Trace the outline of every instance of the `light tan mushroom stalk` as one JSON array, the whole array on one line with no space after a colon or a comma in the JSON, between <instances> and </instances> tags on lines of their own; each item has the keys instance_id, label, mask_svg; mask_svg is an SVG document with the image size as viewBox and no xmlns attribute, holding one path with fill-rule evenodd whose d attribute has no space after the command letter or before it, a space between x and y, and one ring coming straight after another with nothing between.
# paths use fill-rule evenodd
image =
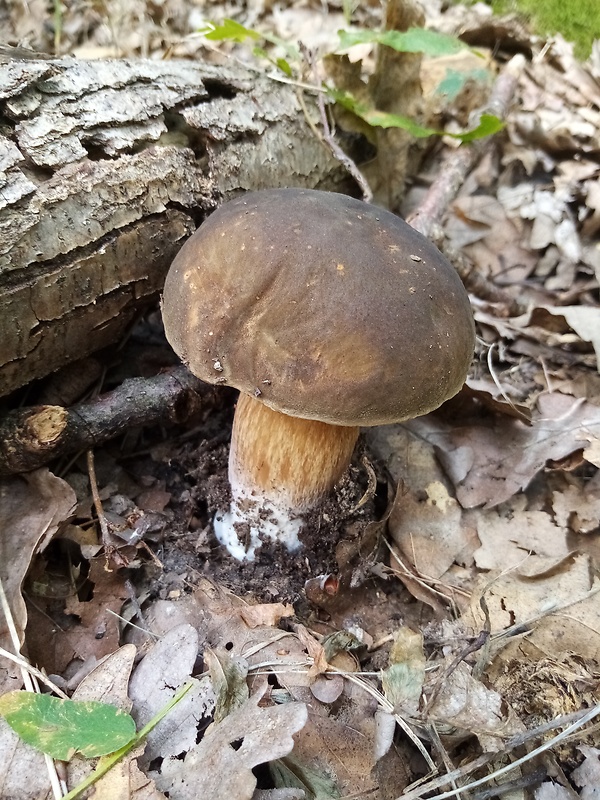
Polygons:
<instances>
[{"instance_id":1,"label":"light tan mushroom stalk","mask_svg":"<svg viewBox=\"0 0 600 800\"><path fill-rule=\"evenodd\" d=\"M229 474L232 496L230 511L216 516L214 526L217 537L237 559L253 560L255 551L266 538L281 543L291 552L300 546L298 535L303 523L303 515L319 504L342 476L349 465L359 432L358 427L332 425L318 421L298 418L273 410L260 401L242 393L239 398L234 418L229 460Z\"/></svg>"}]
</instances>

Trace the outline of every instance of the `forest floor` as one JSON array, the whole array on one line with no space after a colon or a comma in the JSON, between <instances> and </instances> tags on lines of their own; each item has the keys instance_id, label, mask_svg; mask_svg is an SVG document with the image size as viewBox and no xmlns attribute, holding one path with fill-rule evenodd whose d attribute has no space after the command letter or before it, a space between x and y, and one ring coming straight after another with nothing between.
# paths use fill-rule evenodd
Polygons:
<instances>
[{"instance_id":1,"label":"forest floor","mask_svg":"<svg viewBox=\"0 0 600 800\"><path fill-rule=\"evenodd\" d=\"M228 503L227 456L235 396L228 388L208 393L193 426L135 430L101 449L1 483L0 575L27 658L71 697L109 701L131 712L139 728L147 723L192 675L192 689L148 736L145 749L132 750L87 797L289 800L296 798L493 798L556 800L597 798L600 784L600 674L600 160L600 47L583 63L561 37L538 38L516 17L497 19L483 3L470 7L427 2L426 25L460 37L475 49L420 61L420 123L455 131L468 127L502 73L511 68L516 88L503 130L480 146L478 158L435 226L436 240L451 258L460 252L461 272L471 298L479 338L465 389L438 411L405 424L365 430L348 475L309 521L300 553L264 552L252 564L235 562L214 539L210 519ZM363 41L342 52L337 30L381 28L383 17L378 3L355 7L298 0L288 4L195 3L182 0L58 4L50 16L45 1L31 0L0 10L5 42L85 58L239 59L268 71L272 63L243 42L208 40L198 32L229 17L267 36L270 61L290 54L280 41L305 45L304 80L325 78L323 54L345 53L332 70L348 83L358 73L364 88L378 68L375 44ZM395 138L379 134L366 146L371 158L359 165L378 201L410 219L462 149L449 136L423 138L409 151L401 193L389 183L385 165L394 156ZM178 362L164 338L159 310L151 308L119 348L95 358L88 392L106 391L130 376L151 376ZM52 796L42 755L20 742L0 719L0 798L25 800ZM27 404L74 396L64 374L32 389ZM66 769L70 788L91 771L94 763L75 755ZM20 686L19 666L0 661L1 691ZM336 122L357 137L365 126L345 113ZM93 493L101 497L104 540Z\"/></svg>"}]
</instances>

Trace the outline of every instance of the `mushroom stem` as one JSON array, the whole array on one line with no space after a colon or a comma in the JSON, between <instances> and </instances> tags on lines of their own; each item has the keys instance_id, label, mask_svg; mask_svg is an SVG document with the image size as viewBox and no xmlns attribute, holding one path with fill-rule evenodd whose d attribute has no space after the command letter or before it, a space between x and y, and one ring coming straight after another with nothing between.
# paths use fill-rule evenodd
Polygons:
<instances>
[{"instance_id":1,"label":"mushroom stem","mask_svg":"<svg viewBox=\"0 0 600 800\"><path fill-rule=\"evenodd\" d=\"M214 526L217 537L236 558L252 560L256 549L265 537L283 543L290 551L299 547L298 534L302 526L302 515L322 501L348 467L359 432L358 427L332 425L318 421L293 417L271 409L262 402L245 394L240 394L235 412L229 461L229 476L232 492L231 511L216 516Z\"/></svg>"}]
</instances>

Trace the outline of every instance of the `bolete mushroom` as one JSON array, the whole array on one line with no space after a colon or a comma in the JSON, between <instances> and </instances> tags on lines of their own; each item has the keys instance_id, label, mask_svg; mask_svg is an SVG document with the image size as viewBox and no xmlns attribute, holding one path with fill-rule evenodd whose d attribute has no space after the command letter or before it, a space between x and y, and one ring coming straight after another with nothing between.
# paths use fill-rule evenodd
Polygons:
<instances>
[{"instance_id":1,"label":"bolete mushroom","mask_svg":"<svg viewBox=\"0 0 600 800\"><path fill-rule=\"evenodd\" d=\"M349 465L360 427L394 423L427 413L458 392L465 379L474 348L474 324L468 296L454 268L429 241L392 213L341 194L310 190L280 189L251 192L220 206L182 247L171 267L164 286L163 315L167 339L193 374L208 382L239 388L228 464L232 496L230 511L217 514L213 524L217 537L237 559L253 559L256 548L268 539L280 541L290 550L297 548L304 514L323 500Z\"/></svg>"}]
</instances>

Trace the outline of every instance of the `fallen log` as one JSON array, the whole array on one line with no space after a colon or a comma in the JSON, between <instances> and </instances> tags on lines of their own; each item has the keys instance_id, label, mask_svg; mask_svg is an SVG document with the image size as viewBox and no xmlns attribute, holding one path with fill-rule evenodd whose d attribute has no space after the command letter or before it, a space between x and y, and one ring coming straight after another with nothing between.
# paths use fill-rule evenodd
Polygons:
<instances>
[{"instance_id":1,"label":"fallen log","mask_svg":"<svg viewBox=\"0 0 600 800\"><path fill-rule=\"evenodd\" d=\"M81 61L71 58L11 58L0 52L0 396L119 340L139 308L157 296L172 258L203 217L221 201L241 191L280 186L333 188L343 175L339 164L310 129L294 87L279 83L245 67L176 61ZM309 113L317 113L310 97L306 97Z\"/></svg>"}]
</instances>

